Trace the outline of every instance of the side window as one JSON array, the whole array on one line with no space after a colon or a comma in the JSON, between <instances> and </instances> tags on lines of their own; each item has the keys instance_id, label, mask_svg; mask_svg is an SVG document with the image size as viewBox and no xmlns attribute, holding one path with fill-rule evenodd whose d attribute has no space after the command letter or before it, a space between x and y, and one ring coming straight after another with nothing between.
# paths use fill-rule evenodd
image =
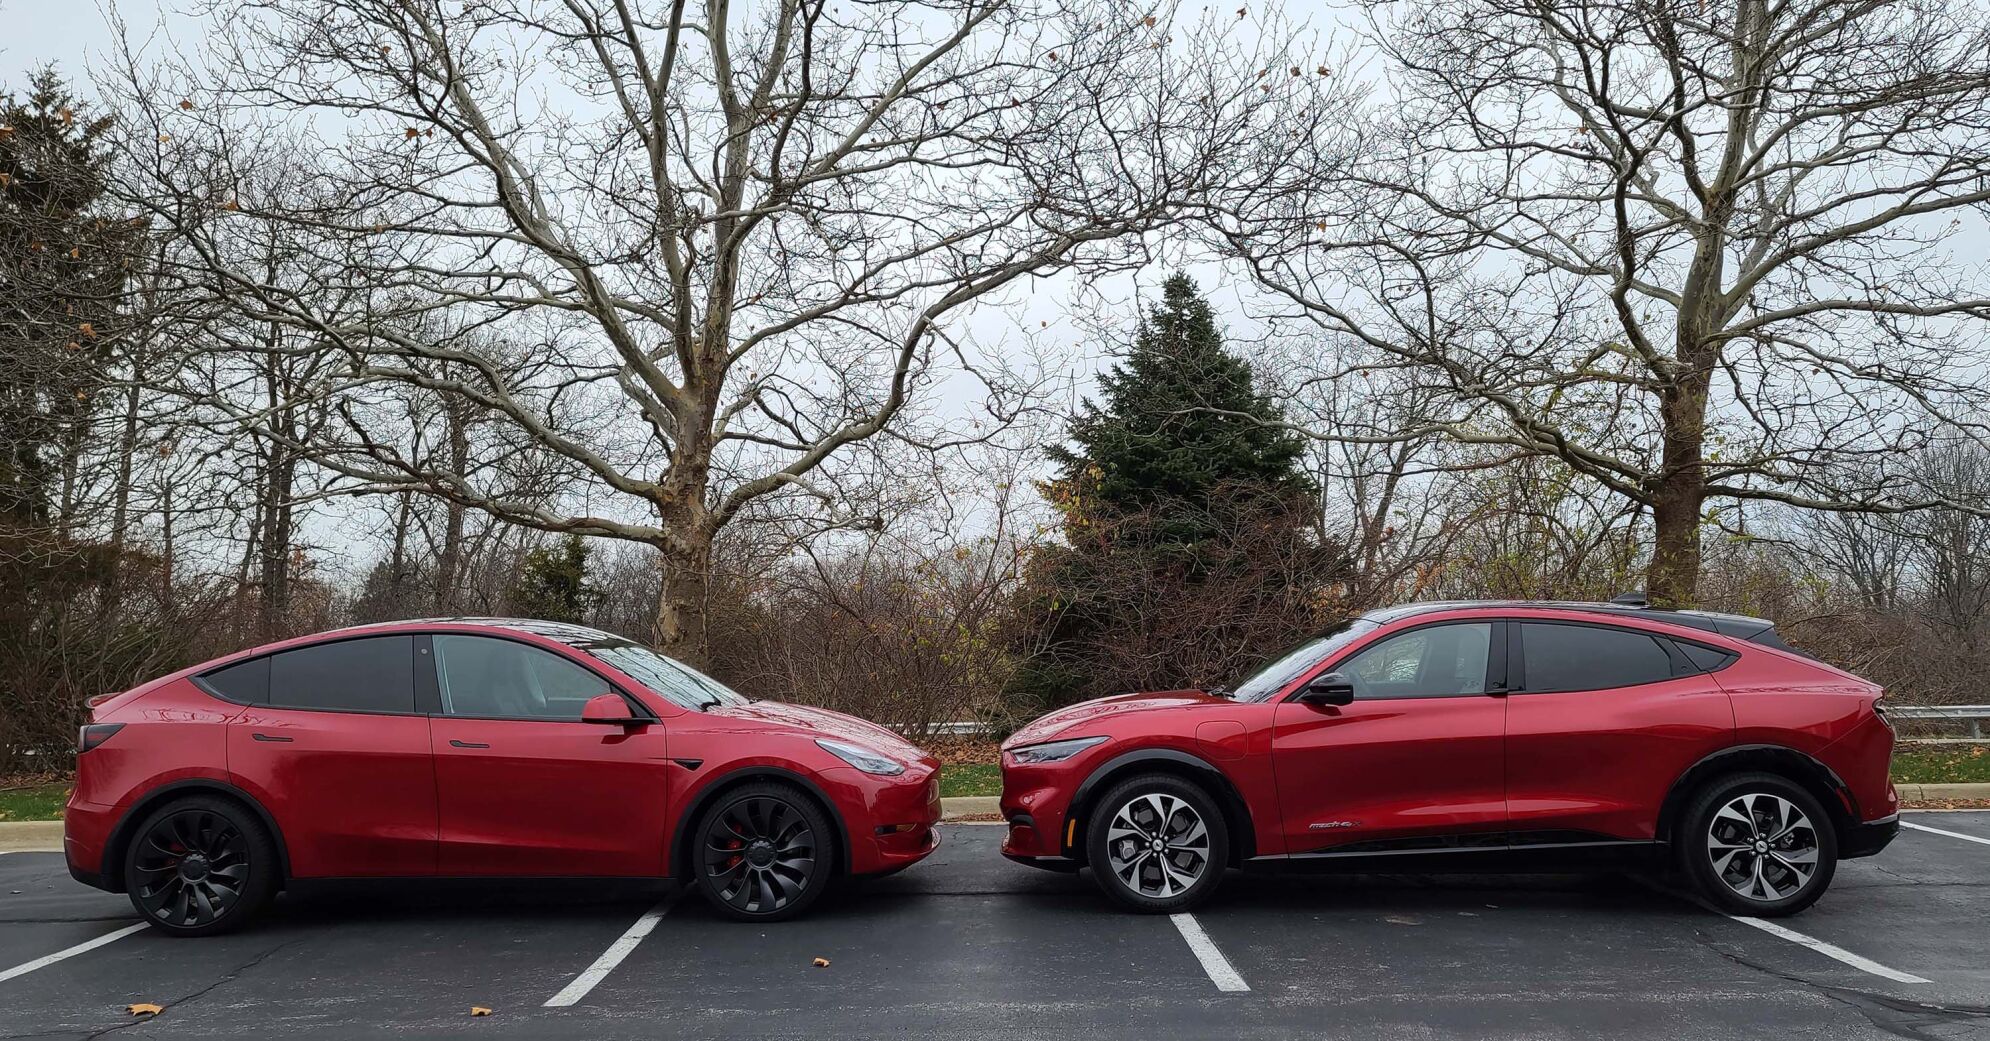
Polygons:
<instances>
[{"instance_id":1,"label":"side window","mask_svg":"<svg viewBox=\"0 0 1990 1041\"><path fill-rule=\"evenodd\" d=\"M1675 645L1683 652L1698 669L1708 672L1717 671L1734 660L1736 656L1728 652L1685 641L1674 641Z\"/></svg>"},{"instance_id":2,"label":"side window","mask_svg":"<svg viewBox=\"0 0 1990 1041\"><path fill-rule=\"evenodd\" d=\"M1670 656L1656 639L1643 633L1575 624L1521 623L1524 664L1524 691L1533 692L1598 690L1642 684L1671 678L1675 675Z\"/></svg>"},{"instance_id":3,"label":"side window","mask_svg":"<svg viewBox=\"0 0 1990 1041\"><path fill-rule=\"evenodd\" d=\"M1481 622L1427 626L1385 639L1357 653L1337 669L1352 680L1357 700L1399 698L1442 697L1484 694L1492 623Z\"/></svg>"},{"instance_id":4,"label":"side window","mask_svg":"<svg viewBox=\"0 0 1990 1041\"><path fill-rule=\"evenodd\" d=\"M611 689L609 683L588 670L560 656L519 642L481 636L437 635L433 637L439 691L444 712L458 716L565 721L579 721L586 701Z\"/></svg>"},{"instance_id":5,"label":"side window","mask_svg":"<svg viewBox=\"0 0 1990 1041\"><path fill-rule=\"evenodd\" d=\"M230 701L253 705L268 703L271 662L270 657L259 657L198 676L202 685Z\"/></svg>"},{"instance_id":6,"label":"side window","mask_svg":"<svg viewBox=\"0 0 1990 1041\"><path fill-rule=\"evenodd\" d=\"M412 636L387 636L345 640L299 648L272 655L269 660L269 704L273 706L357 712L414 712L414 642Z\"/></svg>"}]
</instances>

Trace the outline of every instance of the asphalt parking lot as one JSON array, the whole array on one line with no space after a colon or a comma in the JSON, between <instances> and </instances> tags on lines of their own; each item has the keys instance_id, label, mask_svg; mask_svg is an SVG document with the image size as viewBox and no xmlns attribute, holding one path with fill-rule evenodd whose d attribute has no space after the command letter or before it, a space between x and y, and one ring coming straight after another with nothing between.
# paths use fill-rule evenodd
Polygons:
<instances>
[{"instance_id":1,"label":"asphalt parking lot","mask_svg":"<svg viewBox=\"0 0 1990 1041\"><path fill-rule=\"evenodd\" d=\"M138 928L126 900L71 882L57 854L0 855L0 1037L237 1037L336 1038L377 1036L553 1038L966 1036L988 1038L1081 1034L1094 1038L1318 1037L1990 1037L1990 812L1910 814L1911 827L1880 857L1842 864L1835 887L1809 912L1764 930L1624 876L1370 876L1286 879L1234 876L1216 900L1190 917L1138 917L1111 910L1086 879L1037 872L999 859L1000 827L950 825L935 857L898 877L845 887L802 920L764 928L722 921L669 887L369 887L281 900L266 920L240 934L205 940L172 940ZM128 1004L161 1004L158 1017L132 1017Z\"/></svg>"}]
</instances>

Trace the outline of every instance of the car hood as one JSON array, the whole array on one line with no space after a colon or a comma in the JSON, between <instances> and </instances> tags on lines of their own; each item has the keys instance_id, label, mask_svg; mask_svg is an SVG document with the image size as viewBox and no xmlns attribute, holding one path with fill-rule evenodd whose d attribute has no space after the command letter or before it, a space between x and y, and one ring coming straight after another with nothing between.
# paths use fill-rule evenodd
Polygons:
<instances>
[{"instance_id":1,"label":"car hood","mask_svg":"<svg viewBox=\"0 0 1990 1041\"><path fill-rule=\"evenodd\" d=\"M925 751L887 728L851 715L817 707L770 701L756 701L741 705L717 706L707 709L708 715L784 726L809 731L819 736L857 743L909 763L930 762L931 758Z\"/></svg>"},{"instance_id":2,"label":"car hood","mask_svg":"<svg viewBox=\"0 0 1990 1041\"><path fill-rule=\"evenodd\" d=\"M1168 691L1131 693L1081 702L1044 715L1017 730L1003 745L1004 749L1043 742L1079 724L1129 713L1155 711L1228 702L1203 690L1184 689Z\"/></svg>"}]
</instances>

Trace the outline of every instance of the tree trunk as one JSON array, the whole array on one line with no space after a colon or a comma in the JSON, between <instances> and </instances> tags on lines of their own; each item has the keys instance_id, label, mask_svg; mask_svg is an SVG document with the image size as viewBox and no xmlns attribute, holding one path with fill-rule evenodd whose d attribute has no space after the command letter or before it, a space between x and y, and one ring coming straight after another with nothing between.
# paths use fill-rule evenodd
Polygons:
<instances>
[{"instance_id":1,"label":"tree trunk","mask_svg":"<svg viewBox=\"0 0 1990 1041\"><path fill-rule=\"evenodd\" d=\"M676 535L674 547L660 547L662 586L652 633L653 642L659 650L696 668L707 668L710 658L707 618L711 556L711 534L700 525L670 526Z\"/></svg>"},{"instance_id":2,"label":"tree trunk","mask_svg":"<svg viewBox=\"0 0 1990 1041\"><path fill-rule=\"evenodd\" d=\"M1697 583L1701 566L1700 521L1706 495L1704 461L1705 412L1711 371L1698 367L1664 390L1659 404L1662 426L1662 467L1652 486L1652 507L1655 533L1653 550L1647 573L1646 596L1653 607L1690 608L1697 604Z\"/></svg>"}]
</instances>

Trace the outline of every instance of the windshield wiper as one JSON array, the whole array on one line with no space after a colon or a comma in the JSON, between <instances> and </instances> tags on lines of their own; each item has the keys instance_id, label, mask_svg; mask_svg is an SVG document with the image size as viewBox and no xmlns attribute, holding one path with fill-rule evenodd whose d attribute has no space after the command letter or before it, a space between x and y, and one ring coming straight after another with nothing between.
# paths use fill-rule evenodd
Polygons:
<instances>
[{"instance_id":1,"label":"windshield wiper","mask_svg":"<svg viewBox=\"0 0 1990 1041\"><path fill-rule=\"evenodd\" d=\"M1235 692L1226 688L1218 687L1213 687L1208 689L1205 693L1226 699L1235 700L1236 696Z\"/></svg>"}]
</instances>

